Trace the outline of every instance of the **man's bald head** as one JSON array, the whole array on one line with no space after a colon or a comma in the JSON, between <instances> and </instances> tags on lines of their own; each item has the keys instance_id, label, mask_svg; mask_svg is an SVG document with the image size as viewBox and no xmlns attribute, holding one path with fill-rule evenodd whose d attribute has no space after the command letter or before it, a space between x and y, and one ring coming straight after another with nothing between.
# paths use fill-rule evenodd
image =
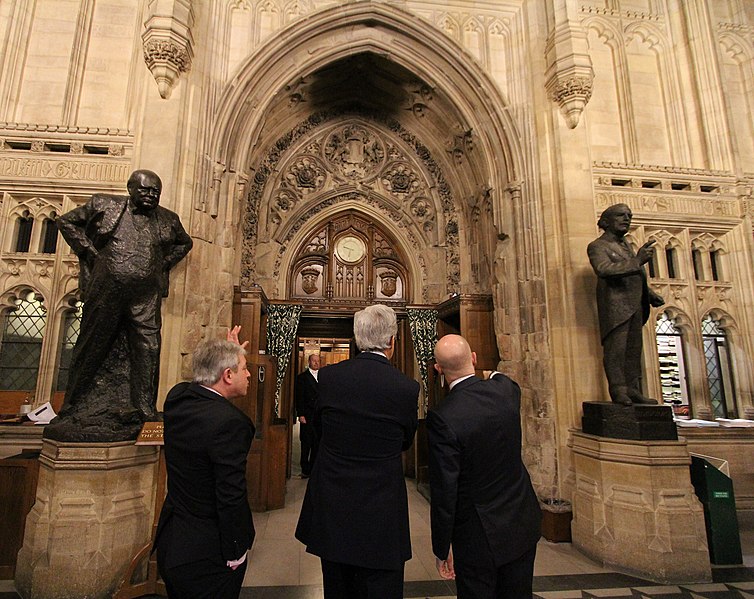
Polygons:
<instances>
[{"instance_id":1,"label":"man's bald head","mask_svg":"<svg viewBox=\"0 0 754 599\"><path fill-rule=\"evenodd\" d=\"M458 378L475 373L476 355L471 349L467 341L461 335L446 335L439 340L435 347L436 370L445 375L446 379L449 383Z\"/></svg>"}]
</instances>

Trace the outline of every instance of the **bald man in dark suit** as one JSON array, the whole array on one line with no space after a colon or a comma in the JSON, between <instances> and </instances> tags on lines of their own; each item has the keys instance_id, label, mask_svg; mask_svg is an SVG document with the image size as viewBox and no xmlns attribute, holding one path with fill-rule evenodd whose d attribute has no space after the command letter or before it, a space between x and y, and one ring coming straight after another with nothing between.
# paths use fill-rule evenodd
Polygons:
<instances>
[{"instance_id":1,"label":"bald man in dark suit","mask_svg":"<svg viewBox=\"0 0 754 599\"><path fill-rule=\"evenodd\" d=\"M493 373L488 381L475 376L476 355L462 336L448 334L438 342L435 349L435 369L444 376L451 389L439 406L429 412L427 419L431 500L431 529L433 550L441 577L456 580L458 599L522 599L531 597L534 562L537 543L540 537L541 511L527 471L521 459L520 391L517 384L503 374Z\"/></svg>"}]
</instances>

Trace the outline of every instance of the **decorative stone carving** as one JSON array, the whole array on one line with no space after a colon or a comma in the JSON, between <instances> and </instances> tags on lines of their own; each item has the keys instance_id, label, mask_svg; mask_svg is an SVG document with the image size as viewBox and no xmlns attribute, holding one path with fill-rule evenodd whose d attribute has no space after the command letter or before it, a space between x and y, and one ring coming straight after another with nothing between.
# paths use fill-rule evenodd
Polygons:
<instances>
[{"instance_id":1,"label":"decorative stone carving","mask_svg":"<svg viewBox=\"0 0 754 599\"><path fill-rule=\"evenodd\" d=\"M453 157L457 164L461 164L466 154L473 149L473 145L472 130L466 130L461 133L453 136L448 145L448 151Z\"/></svg>"},{"instance_id":2,"label":"decorative stone carving","mask_svg":"<svg viewBox=\"0 0 754 599\"><path fill-rule=\"evenodd\" d=\"M274 224L278 225L283 221L283 216L294 208L298 201L298 198L294 192L286 188L282 188L278 192L276 196L272 201L270 205L271 214L270 219Z\"/></svg>"},{"instance_id":3,"label":"decorative stone carving","mask_svg":"<svg viewBox=\"0 0 754 599\"><path fill-rule=\"evenodd\" d=\"M300 159L291 166L288 172L285 176L288 182L299 190L304 195L321 189L325 180L325 171L316 161L309 157L305 157Z\"/></svg>"},{"instance_id":4,"label":"decorative stone carving","mask_svg":"<svg viewBox=\"0 0 754 599\"><path fill-rule=\"evenodd\" d=\"M368 178L376 172L383 163L385 156L385 146L376 133L365 127L355 124L349 124L332 132L325 143L324 152L326 157L336 168L343 175L349 179L363 179Z\"/></svg>"},{"instance_id":5,"label":"decorative stone carving","mask_svg":"<svg viewBox=\"0 0 754 599\"><path fill-rule=\"evenodd\" d=\"M415 116L422 118L424 117L429 103L434 99L434 89L426 84L420 84L418 89L412 91L412 97L410 101L411 104L409 109L413 112Z\"/></svg>"},{"instance_id":6,"label":"decorative stone carving","mask_svg":"<svg viewBox=\"0 0 754 599\"><path fill-rule=\"evenodd\" d=\"M150 15L145 24L145 30L142 35L144 58L146 64L156 81L160 95L164 99L168 99L181 73L187 72L190 68L193 56L193 38L191 33L194 17L190 0L151 0L150 5Z\"/></svg>"},{"instance_id":7,"label":"decorative stone carving","mask_svg":"<svg viewBox=\"0 0 754 599\"><path fill-rule=\"evenodd\" d=\"M594 74L590 57L586 33L582 27L576 23L576 15L568 15L568 10L558 15L558 20L549 35L545 47L545 55L547 63L546 80L545 86L552 100L559 106L568 127L572 129L577 126L582 112L591 97Z\"/></svg>"},{"instance_id":8,"label":"decorative stone carving","mask_svg":"<svg viewBox=\"0 0 754 599\"><path fill-rule=\"evenodd\" d=\"M435 218L434 207L431 201L427 198L423 197L419 197L412 201L409 209L411 214L417 222L421 223L422 228L425 233L431 233L435 228Z\"/></svg>"},{"instance_id":9,"label":"decorative stone carving","mask_svg":"<svg viewBox=\"0 0 754 599\"><path fill-rule=\"evenodd\" d=\"M406 197L411 195L419 189L420 185L419 176L406 164L397 164L389 165L383 173L381 180L390 193L398 197Z\"/></svg>"},{"instance_id":10,"label":"decorative stone carving","mask_svg":"<svg viewBox=\"0 0 754 599\"><path fill-rule=\"evenodd\" d=\"M552 80L548 86L548 91L552 100L558 104L569 128L573 129L577 126L582 112L592 95L592 81L593 77L581 76L571 76L564 79L558 79Z\"/></svg>"},{"instance_id":11,"label":"decorative stone carving","mask_svg":"<svg viewBox=\"0 0 754 599\"><path fill-rule=\"evenodd\" d=\"M268 205L267 231L278 245L273 271L266 276L279 280L282 257L292 239L302 227L320 212L339 203L357 201L379 211L402 229L408 243L417 250L428 244L445 246L451 265L449 292L456 289L460 280L459 258L458 235L447 238L438 229L437 220L443 219L443 227L451 219L457 221L457 210L453 195L440 167L427 147L397 121L372 112L346 111L350 119L333 128L329 127L319 134L315 131L330 121L344 116L344 109L335 109L312 114L276 141L258 166L253 169L243 221L241 285L251 285L262 273L256 272L259 211L268 189L272 190ZM305 207L299 204L304 201L303 189L285 175L299 175L280 163L293 164L286 156L297 142L301 144L295 160L310 159L324 170L325 180L323 186L307 196ZM405 164L417 178L419 186L409 194L393 193L388 185L396 190L407 190L401 174L411 177L408 171L392 173L387 182L383 181L388 161L392 164ZM343 183L360 186L362 192L328 193ZM325 282L327 297L331 297L333 282ZM404 200L401 206L384 196L389 195ZM385 130L373 128L365 120L381 125ZM427 237L419 240L415 234L417 230ZM284 198L280 199L281 188L288 190ZM371 188L376 193L362 193Z\"/></svg>"}]
</instances>

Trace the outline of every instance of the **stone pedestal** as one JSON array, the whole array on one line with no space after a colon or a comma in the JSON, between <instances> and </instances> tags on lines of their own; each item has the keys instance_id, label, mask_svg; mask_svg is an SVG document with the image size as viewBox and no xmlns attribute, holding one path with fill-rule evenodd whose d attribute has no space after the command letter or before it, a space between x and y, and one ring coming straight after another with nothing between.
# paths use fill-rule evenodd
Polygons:
<instances>
[{"instance_id":1,"label":"stone pedestal","mask_svg":"<svg viewBox=\"0 0 754 599\"><path fill-rule=\"evenodd\" d=\"M629 406L608 402L583 402L582 429L584 433L604 437L639 440L677 440L678 436L671 406L659 405L636 404Z\"/></svg>"},{"instance_id":2,"label":"stone pedestal","mask_svg":"<svg viewBox=\"0 0 754 599\"><path fill-rule=\"evenodd\" d=\"M712 580L703 510L690 481L690 458L685 441L645 441L609 439L572 430L569 445L572 449L576 483L573 499L572 539L575 546L593 559L613 569L662 583L698 582Z\"/></svg>"},{"instance_id":3,"label":"stone pedestal","mask_svg":"<svg viewBox=\"0 0 754 599\"><path fill-rule=\"evenodd\" d=\"M84 597L95 599L111 597L114 588L130 563L132 556L148 542L151 534L157 468L158 448L150 446L136 446L131 442L104 444L82 444L64 443L45 439L43 444L35 505L27 517L23 547L18 555L15 583L19 594L25 599L74 599Z\"/></svg>"}]
</instances>

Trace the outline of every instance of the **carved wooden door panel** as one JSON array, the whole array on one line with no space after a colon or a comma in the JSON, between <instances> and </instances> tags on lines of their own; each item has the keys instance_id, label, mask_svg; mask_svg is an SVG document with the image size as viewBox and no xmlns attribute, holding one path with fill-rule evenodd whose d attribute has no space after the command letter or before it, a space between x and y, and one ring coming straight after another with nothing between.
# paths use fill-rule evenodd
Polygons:
<instances>
[{"instance_id":1,"label":"carved wooden door panel","mask_svg":"<svg viewBox=\"0 0 754 599\"><path fill-rule=\"evenodd\" d=\"M379 226L354 211L346 211L317 226L297 251L289 281L290 297L308 303L350 304L376 300L385 303L410 301L408 294L409 285L407 268L394 240Z\"/></svg>"}]
</instances>

